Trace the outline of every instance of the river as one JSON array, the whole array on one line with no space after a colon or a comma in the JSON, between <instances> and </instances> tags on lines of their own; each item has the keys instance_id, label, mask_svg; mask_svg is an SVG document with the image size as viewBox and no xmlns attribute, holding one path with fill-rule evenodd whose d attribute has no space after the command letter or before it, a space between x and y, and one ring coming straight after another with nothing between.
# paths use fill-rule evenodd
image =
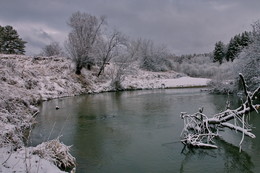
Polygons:
<instances>
[{"instance_id":1,"label":"river","mask_svg":"<svg viewBox=\"0 0 260 173\"><path fill-rule=\"evenodd\" d=\"M221 132L223 140L217 140L218 149L203 149L183 150L183 145L180 141L180 136L183 126L183 122L179 115L183 112L193 113L198 111L199 107L204 107L204 113L208 115L212 115L219 112L224 109L226 100L229 99L235 108L241 102L239 97L208 94L197 89L144 90L142 91L134 91L103 93L94 95L87 95L68 98L57 99L43 103L40 109L40 114L37 118L38 123L33 130L30 139L31 145L36 145L44 141L55 138L59 136L62 142L68 145L72 145L71 154L77 158L77 172L102 173L163 173L186 172L260 172L260 116L252 113L250 117L250 122L256 127L252 132L258 137L255 139L245 138L242 147L242 152L239 152L238 145L241 139L241 134L228 130ZM56 105L61 108L56 110Z\"/></svg>"}]
</instances>

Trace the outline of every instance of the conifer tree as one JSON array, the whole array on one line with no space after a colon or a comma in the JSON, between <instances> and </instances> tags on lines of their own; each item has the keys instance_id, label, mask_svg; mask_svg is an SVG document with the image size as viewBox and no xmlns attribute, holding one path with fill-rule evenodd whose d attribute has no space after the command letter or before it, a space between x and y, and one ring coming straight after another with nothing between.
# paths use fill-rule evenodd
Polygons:
<instances>
[{"instance_id":1,"label":"conifer tree","mask_svg":"<svg viewBox=\"0 0 260 173\"><path fill-rule=\"evenodd\" d=\"M241 35L239 34L232 38L231 39L229 43L226 55L226 60L229 61L233 61L238 55L241 51L241 50L249 45L251 41L250 40L250 33L245 31Z\"/></svg>"},{"instance_id":2,"label":"conifer tree","mask_svg":"<svg viewBox=\"0 0 260 173\"><path fill-rule=\"evenodd\" d=\"M4 27L0 26L0 53L7 54L24 54L25 52L25 46L26 42L21 39L18 34L16 30L11 26L8 25Z\"/></svg>"},{"instance_id":3,"label":"conifer tree","mask_svg":"<svg viewBox=\"0 0 260 173\"><path fill-rule=\"evenodd\" d=\"M245 31L245 33L244 31L241 35L241 44L242 48L247 47L251 42L250 36L250 32Z\"/></svg>"},{"instance_id":4,"label":"conifer tree","mask_svg":"<svg viewBox=\"0 0 260 173\"><path fill-rule=\"evenodd\" d=\"M237 43L235 39L233 38L232 37L228 45L226 56L226 60L228 61L232 61L236 58L234 57L237 56L239 48Z\"/></svg>"},{"instance_id":5,"label":"conifer tree","mask_svg":"<svg viewBox=\"0 0 260 173\"><path fill-rule=\"evenodd\" d=\"M215 48L214 53L213 51L214 57L213 62L219 62L221 65L223 61L223 59L225 56L225 46L223 42L220 41L215 44Z\"/></svg>"}]
</instances>

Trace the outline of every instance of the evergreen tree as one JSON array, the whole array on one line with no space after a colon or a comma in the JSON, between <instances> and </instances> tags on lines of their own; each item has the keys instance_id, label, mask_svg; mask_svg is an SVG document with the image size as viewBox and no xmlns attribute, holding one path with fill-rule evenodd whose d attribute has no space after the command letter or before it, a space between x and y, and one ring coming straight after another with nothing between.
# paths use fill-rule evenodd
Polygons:
<instances>
[{"instance_id":1,"label":"evergreen tree","mask_svg":"<svg viewBox=\"0 0 260 173\"><path fill-rule=\"evenodd\" d=\"M226 56L226 60L229 61L233 61L234 59L237 54L238 48L234 39L235 38L231 38L231 39L228 45Z\"/></svg>"},{"instance_id":2,"label":"evergreen tree","mask_svg":"<svg viewBox=\"0 0 260 173\"><path fill-rule=\"evenodd\" d=\"M213 53L213 58L214 56L213 62L219 62L221 65L223 61L223 59L225 56L225 46L223 42L220 41L215 44L215 49Z\"/></svg>"},{"instance_id":3,"label":"evergreen tree","mask_svg":"<svg viewBox=\"0 0 260 173\"><path fill-rule=\"evenodd\" d=\"M232 38L231 39L229 43L226 55L226 60L229 61L233 61L238 55L242 50L243 48L247 47L250 43L251 42L250 39L250 33L245 31L241 35L239 34Z\"/></svg>"},{"instance_id":4,"label":"evergreen tree","mask_svg":"<svg viewBox=\"0 0 260 173\"><path fill-rule=\"evenodd\" d=\"M0 53L7 54L24 54L25 52L25 46L26 42L21 39L18 34L16 30L11 26L8 25L4 27L0 26Z\"/></svg>"},{"instance_id":5,"label":"evergreen tree","mask_svg":"<svg viewBox=\"0 0 260 173\"><path fill-rule=\"evenodd\" d=\"M242 33L241 38L241 47L243 48L248 46L251 42L250 36L250 32L245 31L245 32Z\"/></svg>"}]
</instances>

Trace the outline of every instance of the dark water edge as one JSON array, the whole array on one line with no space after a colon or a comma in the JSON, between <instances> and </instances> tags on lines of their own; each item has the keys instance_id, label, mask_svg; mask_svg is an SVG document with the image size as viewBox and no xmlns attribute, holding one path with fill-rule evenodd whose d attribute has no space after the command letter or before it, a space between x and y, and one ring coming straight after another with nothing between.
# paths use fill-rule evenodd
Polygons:
<instances>
[{"instance_id":1,"label":"dark water edge","mask_svg":"<svg viewBox=\"0 0 260 173\"><path fill-rule=\"evenodd\" d=\"M204 114L212 115L224 109L228 96L208 94L200 91L200 87L190 89L148 90L103 93L94 95L87 95L53 100L43 103L40 109L40 114L37 119L38 123L34 129L30 140L32 145L36 145L46 140L55 138L61 135L60 140L67 145L72 145L72 154L77 158L77 172L260 172L260 160L259 156L260 152L260 141L258 138L254 139L246 138L242 147L243 151L239 153L238 145L241 139L241 134L228 130L222 133L222 138L215 140L219 148L214 150L198 149L189 150L183 149L183 145L179 141L179 136L183 127L183 123L179 116L181 112L197 112L199 107L204 107ZM260 136L260 120L259 115L251 114L251 121L256 128L254 131L257 137ZM241 101L235 96L229 96L230 101L234 108L239 105ZM61 108L58 110L54 109L57 105Z\"/></svg>"}]
</instances>

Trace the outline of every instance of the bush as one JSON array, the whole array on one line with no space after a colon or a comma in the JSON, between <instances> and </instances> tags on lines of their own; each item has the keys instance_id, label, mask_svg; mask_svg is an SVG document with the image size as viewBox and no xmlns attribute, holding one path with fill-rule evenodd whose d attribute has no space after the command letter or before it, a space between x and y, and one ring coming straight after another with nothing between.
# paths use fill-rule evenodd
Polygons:
<instances>
[{"instance_id":1,"label":"bush","mask_svg":"<svg viewBox=\"0 0 260 173\"><path fill-rule=\"evenodd\" d=\"M194 77L202 77L209 78L213 77L216 73L219 67L219 65L215 63L213 63L211 57L208 55L185 55L187 56L175 57L174 56L173 60L172 64L175 64L171 67L177 72L178 72L186 74L189 76Z\"/></svg>"}]
</instances>

